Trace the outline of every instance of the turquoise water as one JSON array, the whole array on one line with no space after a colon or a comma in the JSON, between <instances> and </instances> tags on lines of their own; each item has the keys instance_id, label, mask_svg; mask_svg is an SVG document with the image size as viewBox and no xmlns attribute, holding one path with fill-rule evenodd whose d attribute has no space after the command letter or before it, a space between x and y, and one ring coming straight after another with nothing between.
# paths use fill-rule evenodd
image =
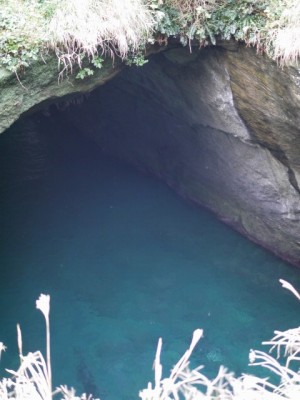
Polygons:
<instances>
[{"instance_id":1,"label":"turquoise water","mask_svg":"<svg viewBox=\"0 0 300 400\"><path fill-rule=\"evenodd\" d=\"M271 338L274 330L299 326L299 305L290 293L281 289L277 279L284 278L300 288L300 272L239 235L215 219L211 213L183 200L161 182L113 159L102 157L94 144L38 115L16 125L0 138L0 163L1 191L0 232L1 254L0 339L9 347L1 360L1 367L17 368L16 323L21 322L25 352L44 348L44 325L42 316L34 307L40 293L49 293L51 297L52 364L55 384L67 384L106 400L138 398L138 393L153 377L152 365L158 338L163 337L163 361L165 375L188 346L194 328L204 328L205 335L194 354L192 364L205 364L207 375L212 376L223 363L237 374L247 370L249 348L259 348L261 341Z\"/></svg>"}]
</instances>

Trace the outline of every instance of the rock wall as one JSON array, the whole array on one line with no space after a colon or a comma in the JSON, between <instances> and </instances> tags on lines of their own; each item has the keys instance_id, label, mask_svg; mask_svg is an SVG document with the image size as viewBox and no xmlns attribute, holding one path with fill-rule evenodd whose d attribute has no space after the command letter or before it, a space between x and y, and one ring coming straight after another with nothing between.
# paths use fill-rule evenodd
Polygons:
<instances>
[{"instance_id":1,"label":"rock wall","mask_svg":"<svg viewBox=\"0 0 300 400\"><path fill-rule=\"evenodd\" d=\"M69 123L98 142L104 152L116 155L161 178L182 195L213 210L219 217L245 235L300 267L300 100L299 77L295 69L281 70L272 62L256 54L254 50L236 45L228 48L220 47L197 51L190 55L186 49L173 48L152 57L148 64L142 68L132 68L124 70L114 79L94 92L76 111L71 107L64 114Z\"/></svg>"}]
</instances>

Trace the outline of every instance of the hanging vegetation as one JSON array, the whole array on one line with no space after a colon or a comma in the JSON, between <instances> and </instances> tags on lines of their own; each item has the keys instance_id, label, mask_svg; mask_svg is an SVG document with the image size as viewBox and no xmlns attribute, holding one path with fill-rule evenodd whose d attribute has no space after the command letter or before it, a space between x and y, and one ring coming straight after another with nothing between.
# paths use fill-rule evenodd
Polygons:
<instances>
[{"instance_id":1,"label":"hanging vegetation","mask_svg":"<svg viewBox=\"0 0 300 400\"><path fill-rule=\"evenodd\" d=\"M218 40L228 40L232 39L243 42L249 46L256 46L259 52L264 52L283 65L297 62L300 52L300 5L297 0L121 0L85 0L0 0L0 66L18 74L36 60L47 60L47 55L56 54L62 74L72 72L74 66L82 70L78 77L83 78L92 74L95 68L101 68L104 57L119 57L131 64L141 65L145 62L144 57L147 46L156 42L164 45L172 36L184 45L197 46L215 45Z\"/></svg>"}]
</instances>

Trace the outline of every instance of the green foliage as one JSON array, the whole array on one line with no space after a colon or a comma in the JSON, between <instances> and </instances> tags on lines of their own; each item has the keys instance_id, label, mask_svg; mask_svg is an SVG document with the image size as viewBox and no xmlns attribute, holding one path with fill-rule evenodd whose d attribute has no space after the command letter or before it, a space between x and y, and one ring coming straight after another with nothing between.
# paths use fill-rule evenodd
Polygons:
<instances>
[{"instance_id":1,"label":"green foliage","mask_svg":"<svg viewBox=\"0 0 300 400\"><path fill-rule=\"evenodd\" d=\"M181 23L179 13L179 11L169 5L163 4L161 7L157 6L157 11L158 9L160 13L156 23L155 30L158 34L165 35L167 37L176 36L180 34L181 27Z\"/></svg>"},{"instance_id":2,"label":"green foliage","mask_svg":"<svg viewBox=\"0 0 300 400\"><path fill-rule=\"evenodd\" d=\"M187 1L183 0L166 0L159 6L156 9L163 13L163 17L158 21L156 28L157 32L168 37L171 36L178 36L182 44L188 44L192 40L197 40L201 45L211 43L216 45L216 38L228 40L233 37L237 40L242 40L248 43L255 43L257 33L263 30L266 23L267 17L265 10L270 1L256 0L212 0L208 1L196 0Z\"/></svg>"},{"instance_id":3,"label":"green foliage","mask_svg":"<svg viewBox=\"0 0 300 400\"><path fill-rule=\"evenodd\" d=\"M148 61L145 57L141 52L138 53L129 55L127 59L126 60L126 65L130 66L134 65L140 67L146 64Z\"/></svg>"},{"instance_id":4,"label":"green foliage","mask_svg":"<svg viewBox=\"0 0 300 400\"><path fill-rule=\"evenodd\" d=\"M90 76L94 75L95 69L101 69L103 65L104 60L102 57L96 56L98 57L94 57L89 64L89 67L85 67L80 69L76 76L76 79L80 79L82 80ZM94 68L91 67L93 66Z\"/></svg>"},{"instance_id":5,"label":"green foliage","mask_svg":"<svg viewBox=\"0 0 300 400\"><path fill-rule=\"evenodd\" d=\"M35 24L41 22L41 16L33 7L33 1L25 1L18 10L17 13L15 7L18 5L12 0L0 3L0 65L12 72L16 73L22 70L38 59L44 48L43 38L35 28ZM32 31L27 23L29 19L30 19L33 26Z\"/></svg>"},{"instance_id":6,"label":"green foliage","mask_svg":"<svg viewBox=\"0 0 300 400\"><path fill-rule=\"evenodd\" d=\"M224 0L214 11L209 19L207 19L207 24L206 28L213 43L215 43L215 38L219 37L222 39L228 40L233 37L237 40L242 40L249 44L256 44L256 34L262 30L266 23L266 16L265 12L266 2L262 1L260 2L249 0L241 0L237 2L233 0Z\"/></svg>"},{"instance_id":7,"label":"green foliage","mask_svg":"<svg viewBox=\"0 0 300 400\"><path fill-rule=\"evenodd\" d=\"M155 37L160 42L165 43L169 37L176 36L183 45L191 44L193 40L197 42L202 46L209 44L215 45L218 39L227 40L234 39L256 47L260 52L265 52L272 58L277 60L283 65L289 62L296 63L300 56L300 4L298 0L179 0L153 0L151 3L157 17Z\"/></svg>"},{"instance_id":8,"label":"green foliage","mask_svg":"<svg viewBox=\"0 0 300 400\"><path fill-rule=\"evenodd\" d=\"M58 0L41 0L39 1L40 5L40 11L42 14L45 20L49 20L49 22L54 15L57 8L58 2Z\"/></svg>"},{"instance_id":9,"label":"green foliage","mask_svg":"<svg viewBox=\"0 0 300 400\"><path fill-rule=\"evenodd\" d=\"M80 79L82 80L89 76L93 75L94 73L94 71L92 69L88 68L83 68L77 73L76 78L76 79Z\"/></svg>"},{"instance_id":10,"label":"green foliage","mask_svg":"<svg viewBox=\"0 0 300 400\"><path fill-rule=\"evenodd\" d=\"M91 62L92 63L94 67L99 69L102 68L104 60L102 57L96 56L98 57L94 57Z\"/></svg>"},{"instance_id":11,"label":"green foliage","mask_svg":"<svg viewBox=\"0 0 300 400\"><path fill-rule=\"evenodd\" d=\"M155 2L155 9L157 17L155 29L155 35L158 41L165 42L168 37L178 37L183 45L185 45L195 38L200 38L205 39L206 35L204 27L204 22L205 18L210 16L209 12L211 8L211 0L206 2L207 3L203 8L200 4L204 3L200 0L193 0L189 1L181 0L164 0L166 1Z\"/></svg>"},{"instance_id":12,"label":"green foliage","mask_svg":"<svg viewBox=\"0 0 300 400\"><path fill-rule=\"evenodd\" d=\"M3 42L0 38L0 43L1 51L0 55L1 59L1 64L7 69L15 73L29 66L31 62L37 60L40 53L40 49L38 45L31 44L23 42L18 38L11 38Z\"/></svg>"}]
</instances>

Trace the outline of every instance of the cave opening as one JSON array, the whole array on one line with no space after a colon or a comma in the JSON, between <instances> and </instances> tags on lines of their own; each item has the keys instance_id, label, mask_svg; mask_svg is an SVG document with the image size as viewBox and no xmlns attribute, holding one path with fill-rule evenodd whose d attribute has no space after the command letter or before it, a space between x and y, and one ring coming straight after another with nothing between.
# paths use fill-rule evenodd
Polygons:
<instances>
[{"instance_id":1,"label":"cave opening","mask_svg":"<svg viewBox=\"0 0 300 400\"><path fill-rule=\"evenodd\" d=\"M34 301L41 292L51 294L52 354L55 385L68 384L102 399L133 398L153 377L152 365L158 336L164 338L163 363L166 373L186 348L193 330L200 327L206 333L194 354L193 365L204 364L208 375L213 377L221 363L239 374L247 370L249 348L259 348L261 341L271 337L275 329L287 329L298 323L298 306L296 301L280 289L277 279L282 278L300 286L300 279L297 270L221 223L206 209L198 207L195 203L202 203L213 210L216 204L236 218L242 214L235 214L243 197L243 186L239 186L240 196L236 198L233 183L243 177L243 166L236 164L239 157L250 163L253 147L245 148L244 141L248 140L243 123L234 108L229 78L218 62L219 52L202 56L202 68L199 73L198 56L175 51L154 56L143 69L127 69L81 102L67 100L58 107L52 106L20 120L0 137L1 185L1 319L0 338L9 348L2 357L1 367L15 368L17 363L15 324L21 322L26 350L44 349L43 323L34 309ZM196 97L195 76L201 87L201 95ZM231 173L238 168L242 170L239 176Z\"/></svg>"}]
</instances>

